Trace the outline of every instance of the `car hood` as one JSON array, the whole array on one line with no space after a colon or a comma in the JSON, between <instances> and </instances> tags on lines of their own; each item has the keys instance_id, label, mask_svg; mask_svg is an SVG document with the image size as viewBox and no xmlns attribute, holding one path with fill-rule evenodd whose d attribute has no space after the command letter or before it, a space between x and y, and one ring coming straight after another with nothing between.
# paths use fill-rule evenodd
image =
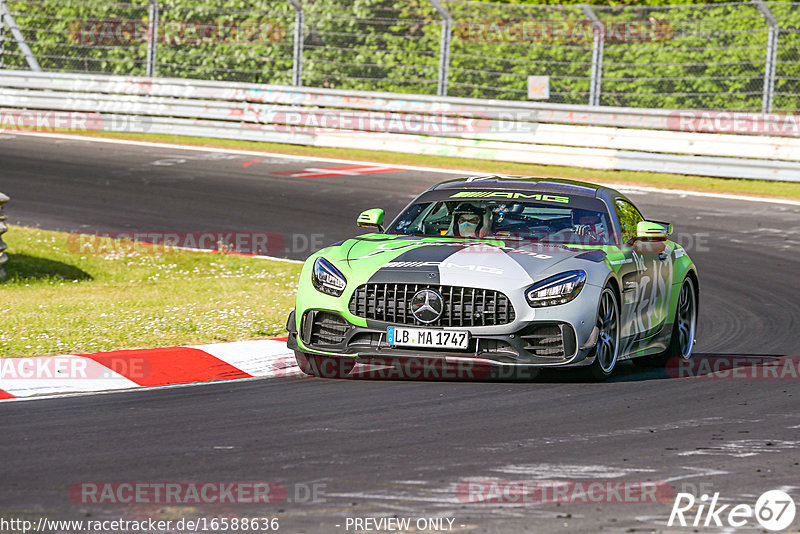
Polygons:
<instances>
[{"instance_id":1,"label":"car hood","mask_svg":"<svg viewBox=\"0 0 800 534\"><path fill-rule=\"evenodd\" d=\"M425 238L379 234L370 234L342 242L342 258L351 270L363 273L370 272L369 282L383 282L433 284L474 287L524 287L546 276L567 270L580 268L585 262L596 263L605 259L605 252L594 250L580 250L558 246L527 243L523 246L511 245L499 240L466 240L454 238Z\"/></svg>"}]
</instances>

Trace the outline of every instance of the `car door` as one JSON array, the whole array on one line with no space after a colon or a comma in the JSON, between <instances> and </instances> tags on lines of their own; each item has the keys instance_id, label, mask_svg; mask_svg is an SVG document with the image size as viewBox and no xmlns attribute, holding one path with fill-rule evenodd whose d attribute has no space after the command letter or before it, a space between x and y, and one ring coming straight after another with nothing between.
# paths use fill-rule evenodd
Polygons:
<instances>
[{"instance_id":1,"label":"car door","mask_svg":"<svg viewBox=\"0 0 800 534\"><path fill-rule=\"evenodd\" d=\"M672 257L670 245L663 243L644 243L636 240L638 223L645 220L637 208L626 199L618 198L615 202L615 208L621 231L621 245L626 255L630 255L632 269L622 275L623 311L631 321L630 334L634 340L645 340L660 331L666 321L672 275Z\"/></svg>"}]
</instances>

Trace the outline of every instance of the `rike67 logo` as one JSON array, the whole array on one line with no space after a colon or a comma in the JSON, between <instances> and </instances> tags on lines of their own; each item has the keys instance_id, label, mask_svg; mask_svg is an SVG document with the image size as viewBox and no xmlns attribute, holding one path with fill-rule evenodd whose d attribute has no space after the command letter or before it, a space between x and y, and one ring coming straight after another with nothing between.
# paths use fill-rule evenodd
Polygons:
<instances>
[{"instance_id":1,"label":"rike67 logo","mask_svg":"<svg viewBox=\"0 0 800 534\"><path fill-rule=\"evenodd\" d=\"M746 525L757 526L752 524L754 519L762 527L767 530L776 531L787 529L793 522L796 512L796 507L793 498L785 492L780 490L771 490L762 494L757 500L754 507L749 504L719 504L719 493L714 493L710 499L706 493L697 499L691 493L677 493L668 522L668 526L679 525L683 527L729 527L740 528Z\"/></svg>"}]
</instances>

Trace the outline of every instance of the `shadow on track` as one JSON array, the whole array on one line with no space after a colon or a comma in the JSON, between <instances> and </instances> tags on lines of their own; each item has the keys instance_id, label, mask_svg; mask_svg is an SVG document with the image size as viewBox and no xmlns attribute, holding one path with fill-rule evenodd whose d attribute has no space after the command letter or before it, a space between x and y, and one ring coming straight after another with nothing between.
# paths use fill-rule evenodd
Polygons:
<instances>
[{"instance_id":1,"label":"shadow on track","mask_svg":"<svg viewBox=\"0 0 800 534\"><path fill-rule=\"evenodd\" d=\"M565 369L544 369L538 372L527 368L499 367L467 362L442 362L438 360L423 362L417 360L412 363L408 361L387 361L382 364L359 363L348 375L339 373L334 377L346 380L386 381L455 381L499 383L593 383L583 368ZM637 365L630 361L620 362L611 378L605 383L617 383L672 379L751 379L768 378L777 379L800 378L800 357L765 354L735 354L699 353L687 361L675 359L659 366Z\"/></svg>"},{"instance_id":2,"label":"shadow on track","mask_svg":"<svg viewBox=\"0 0 800 534\"><path fill-rule=\"evenodd\" d=\"M773 354L741 354L697 353L688 360L671 359L664 365L656 366L638 365L630 361L620 362L608 382L631 382L651 380L678 379L750 379L771 378L775 379L800 378L800 358ZM550 383L559 382L567 383L586 381L576 373L570 373L567 369L559 370L554 369L541 373L537 381Z\"/></svg>"}]
</instances>

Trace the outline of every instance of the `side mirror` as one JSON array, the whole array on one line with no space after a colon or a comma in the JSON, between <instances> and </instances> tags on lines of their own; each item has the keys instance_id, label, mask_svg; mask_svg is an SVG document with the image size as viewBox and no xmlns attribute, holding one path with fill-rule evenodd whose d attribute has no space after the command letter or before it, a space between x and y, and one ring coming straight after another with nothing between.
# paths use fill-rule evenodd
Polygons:
<instances>
[{"instance_id":1,"label":"side mirror","mask_svg":"<svg viewBox=\"0 0 800 534\"><path fill-rule=\"evenodd\" d=\"M637 240L648 241L665 241L672 232L672 224L650 221L640 221L637 226Z\"/></svg>"},{"instance_id":2,"label":"side mirror","mask_svg":"<svg viewBox=\"0 0 800 534\"><path fill-rule=\"evenodd\" d=\"M370 229L376 229L381 232L383 231L384 211L383 209L376 208L374 209L370 209L363 212L357 217L357 225L360 227Z\"/></svg>"}]
</instances>

